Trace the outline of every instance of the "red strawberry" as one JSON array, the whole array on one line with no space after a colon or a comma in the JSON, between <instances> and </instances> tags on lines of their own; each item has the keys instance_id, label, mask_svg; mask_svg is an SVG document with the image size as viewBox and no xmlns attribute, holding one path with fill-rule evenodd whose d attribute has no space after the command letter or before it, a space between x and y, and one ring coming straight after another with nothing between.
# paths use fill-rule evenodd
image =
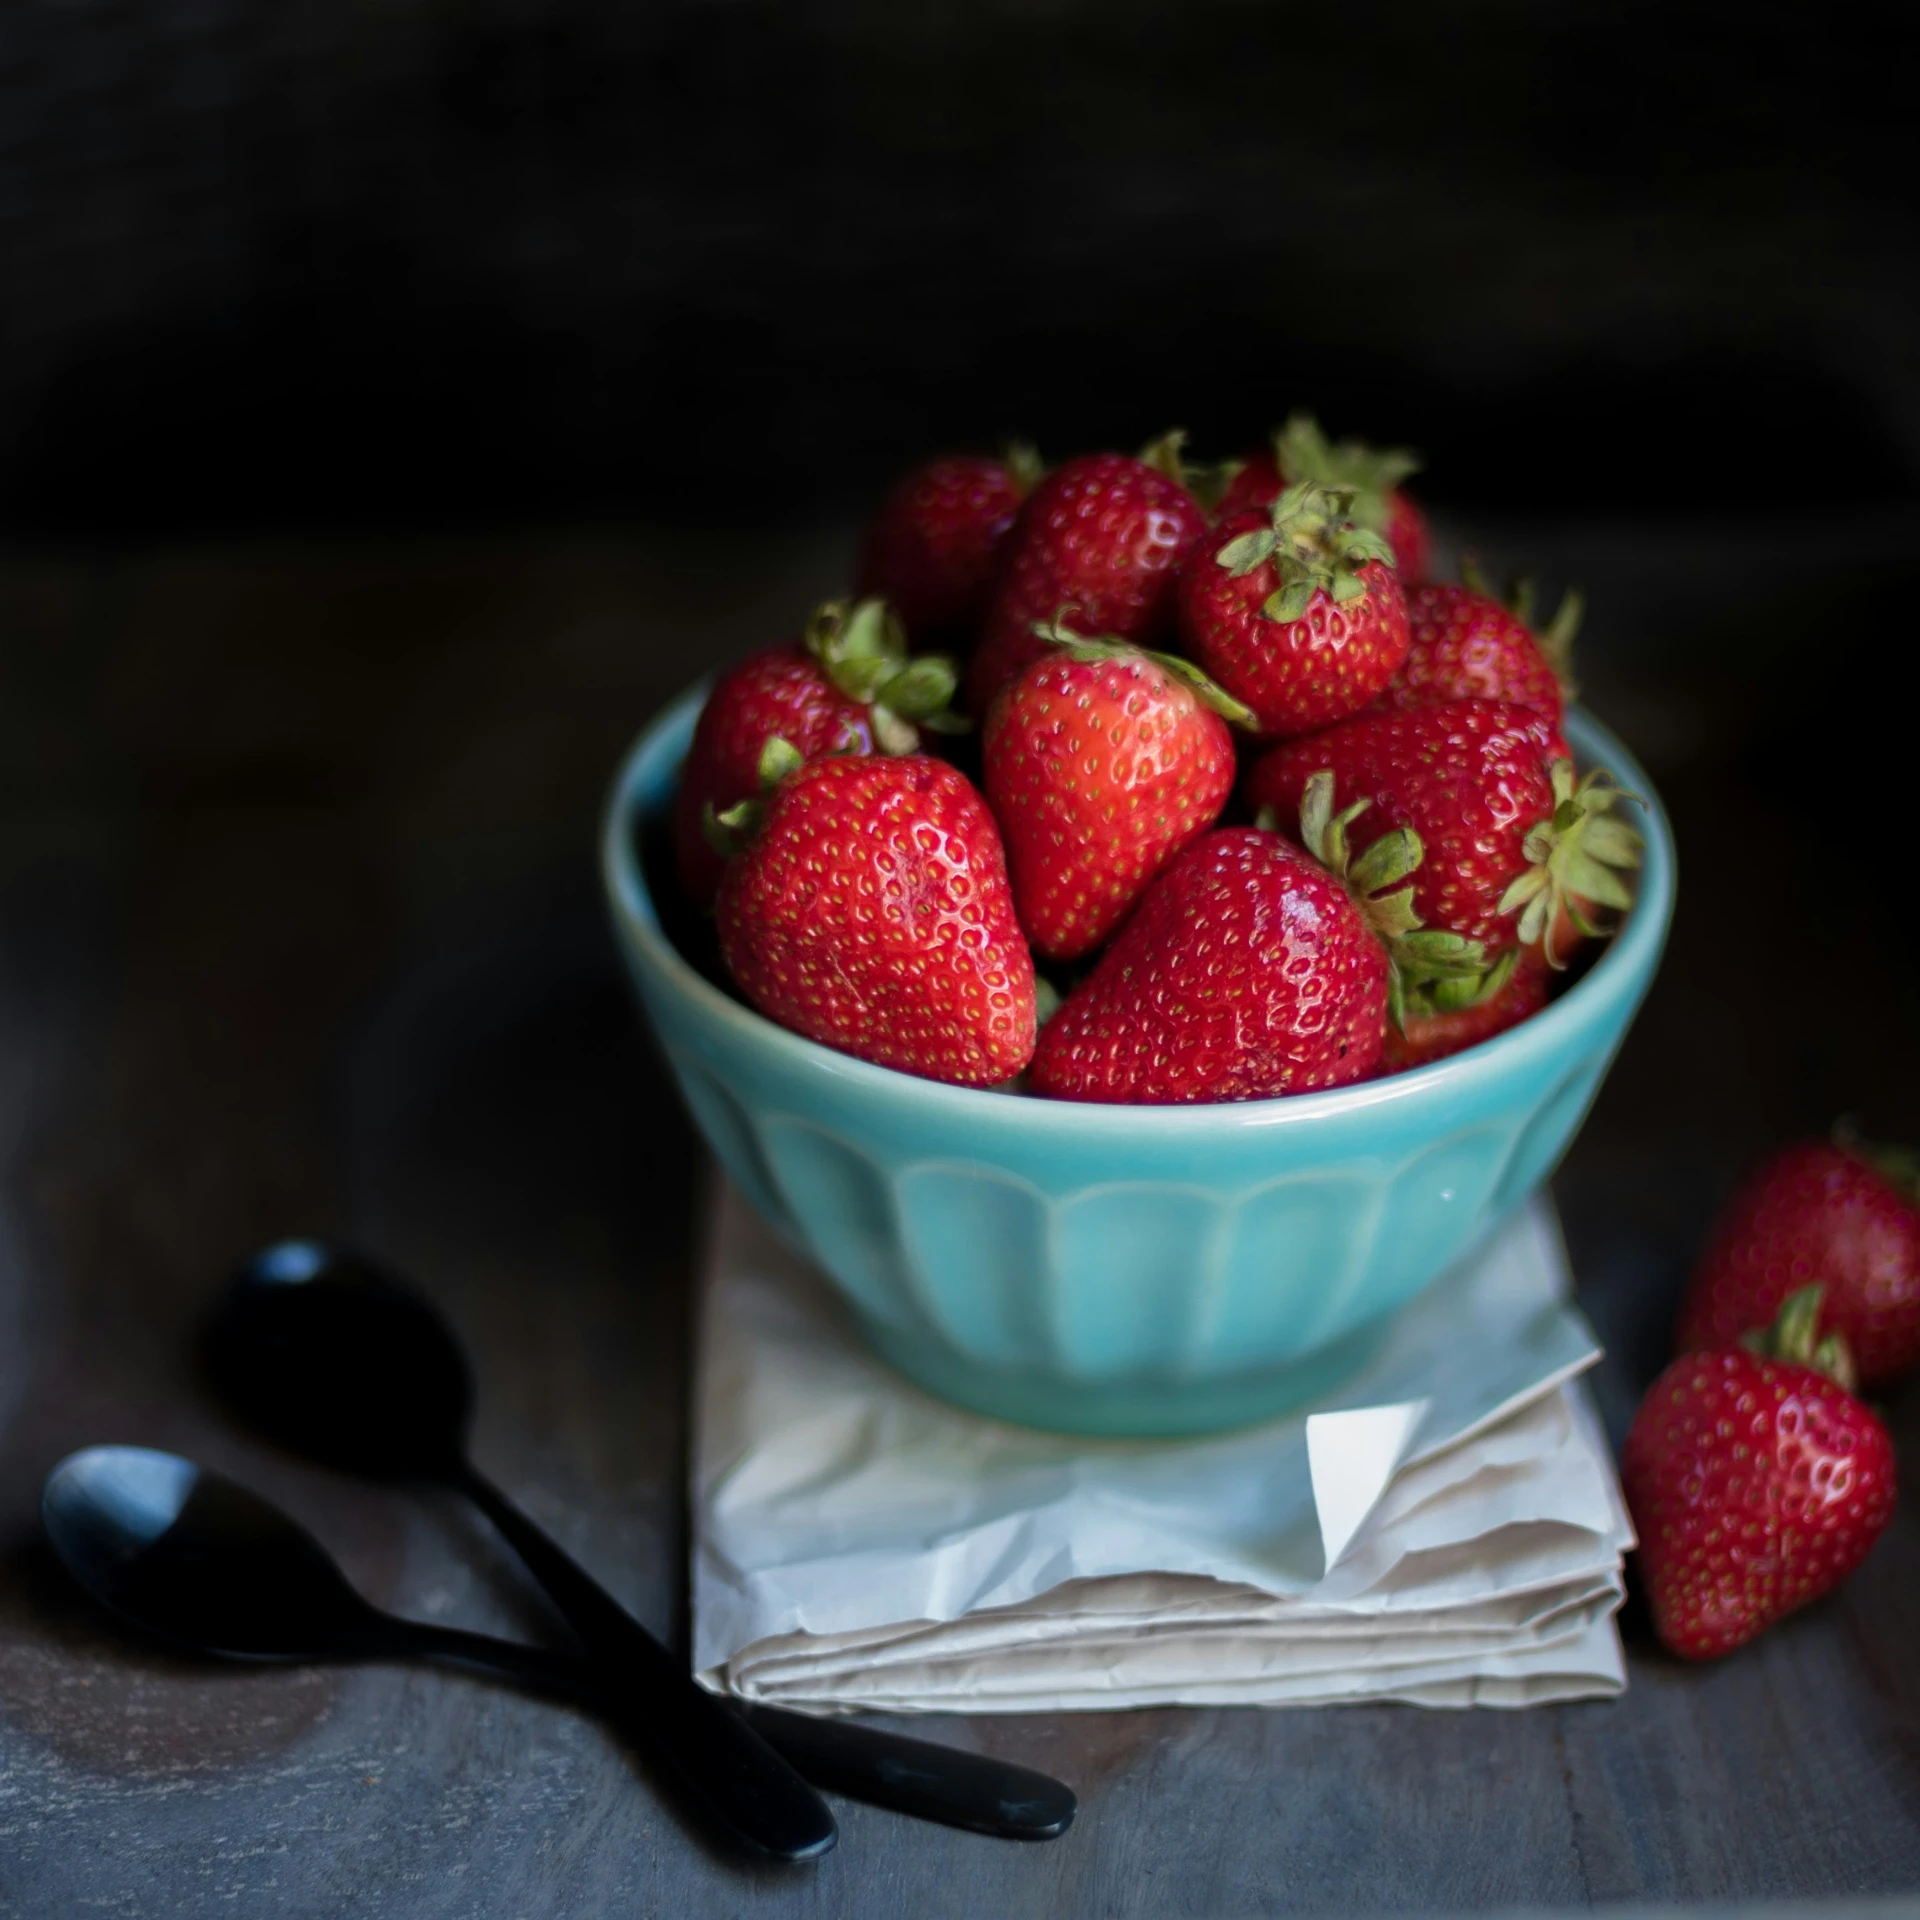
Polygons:
<instances>
[{"instance_id":1,"label":"red strawberry","mask_svg":"<svg viewBox=\"0 0 1920 1920\"><path fill-rule=\"evenodd\" d=\"M1178 470L1178 436L1169 436L1138 458L1118 453L1090 454L1070 460L1034 487L1005 541L980 646L967 675L967 696L972 712L983 716L995 693L1047 649L1032 631L1036 623L1063 618L1076 628L1147 646L1172 629L1176 570L1205 532L1205 515L1190 491L1164 469Z\"/></svg>"},{"instance_id":2,"label":"red strawberry","mask_svg":"<svg viewBox=\"0 0 1920 1920\"><path fill-rule=\"evenodd\" d=\"M884 597L898 610L911 635L969 636L984 614L995 554L1021 503L1040 476L1039 458L1031 447L1016 444L1003 459L963 454L941 456L908 472L885 497L868 528L859 574L859 593Z\"/></svg>"},{"instance_id":3,"label":"red strawberry","mask_svg":"<svg viewBox=\"0 0 1920 1920\"><path fill-rule=\"evenodd\" d=\"M1049 960L1074 960L1103 944L1174 854L1214 823L1233 788L1236 762L1228 723L1248 716L1184 660L1145 652L1114 640L1087 640L1057 626L1046 630L1056 646L999 694L990 711L984 733L984 787L1006 842L1016 911L1032 945Z\"/></svg>"},{"instance_id":4,"label":"red strawberry","mask_svg":"<svg viewBox=\"0 0 1920 1920\"><path fill-rule=\"evenodd\" d=\"M1057 1098L1139 1104L1247 1100L1348 1084L1367 1075L1381 1051L1388 995L1388 955L1342 882L1290 842L1257 828L1212 831L1180 853L1151 887L1095 968L1042 1030L1028 1081L1033 1092Z\"/></svg>"},{"instance_id":5,"label":"red strawberry","mask_svg":"<svg viewBox=\"0 0 1920 1920\"><path fill-rule=\"evenodd\" d=\"M1404 599L1384 540L1347 522L1350 494L1303 482L1282 494L1267 514L1241 514L1225 520L1210 534L1181 575L1177 607L1184 648L1227 692L1252 710L1261 733L1280 737L1312 731L1364 709L1387 685L1407 652L1408 632Z\"/></svg>"},{"instance_id":6,"label":"red strawberry","mask_svg":"<svg viewBox=\"0 0 1920 1920\"><path fill-rule=\"evenodd\" d=\"M1408 993L1399 1026L1389 1024L1380 1071L1388 1074L1411 1070L1474 1046L1521 1023L1546 1006L1550 971L1530 950L1504 957L1480 977L1438 981Z\"/></svg>"},{"instance_id":7,"label":"red strawberry","mask_svg":"<svg viewBox=\"0 0 1920 1920\"><path fill-rule=\"evenodd\" d=\"M1812 1140L1788 1147L1768 1160L1739 1191L1720 1216L1681 1309L1675 1344L1681 1351L1729 1344L1751 1328L1768 1326L1790 1292L1814 1282L1825 1288L1821 1324L1844 1337L1866 1386L1883 1386L1920 1362L1920 1210L1910 1181L1889 1175L1860 1149Z\"/></svg>"},{"instance_id":8,"label":"red strawberry","mask_svg":"<svg viewBox=\"0 0 1920 1920\"><path fill-rule=\"evenodd\" d=\"M1310 777L1321 768L1333 771L1337 806L1367 798L1376 804L1351 834L1357 853L1388 828L1408 827L1419 836L1426 855L1413 881L1413 908L1422 925L1481 943L1490 960L1517 946L1540 948L1552 963L1561 964L1601 908L1623 913L1632 903L1622 872L1639 864L1640 837L1610 811L1621 795L1607 774L1599 770L1578 781L1550 722L1532 710L1492 702L1465 701L1398 712L1370 713L1272 751L1254 768L1247 791L1256 810L1271 807L1283 825L1296 816Z\"/></svg>"},{"instance_id":9,"label":"red strawberry","mask_svg":"<svg viewBox=\"0 0 1920 1920\"><path fill-rule=\"evenodd\" d=\"M1266 512L1287 486L1271 450L1263 449L1247 454L1221 490L1214 504L1216 517L1222 519L1249 512Z\"/></svg>"},{"instance_id":10,"label":"red strawberry","mask_svg":"<svg viewBox=\"0 0 1920 1920\"><path fill-rule=\"evenodd\" d=\"M1473 586L1423 582L1406 591L1411 641L1406 657L1378 703L1382 707L1402 709L1468 699L1501 701L1543 713L1559 728L1564 705L1563 671L1581 608L1580 596L1569 592L1553 622L1537 637L1526 614Z\"/></svg>"},{"instance_id":11,"label":"red strawberry","mask_svg":"<svg viewBox=\"0 0 1920 1920\"><path fill-rule=\"evenodd\" d=\"M1896 1481L1893 1447L1880 1421L1829 1374L1845 1357L1837 1342L1812 1351L1820 1290L1815 1286L1789 1300L1763 1353L1736 1347L1679 1358L1655 1380L1632 1423L1622 1457L1622 1481L1640 1541L1639 1562L1660 1639L1675 1654L1702 1660L1730 1652L1788 1613L1834 1588L1860 1564L1894 1512Z\"/></svg>"},{"instance_id":12,"label":"red strawberry","mask_svg":"<svg viewBox=\"0 0 1920 1920\"><path fill-rule=\"evenodd\" d=\"M850 606L844 599L825 602L811 616L801 642L755 654L717 681L696 723L677 792L674 824L677 865L686 894L704 908L714 897L725 861L706 836L705 816L723 813L760 792L762 757L771 741L782 738L802 760L829 754L914 751L919 742L913 721L946 731L952 722L945 710L957 683L951 662L931 655L909 663L900 624L881 601L869 599Z\"/></svg>"},{"instance_id":13,"label":"red strawberry","mask_svg":"<svg viewBox=\"0 0 1920 1920\"><path fill-rule=\"evenodd\" d=\"M1250 456L1224 488L1216 509L1220 518L1248 510L1265 511L1287 486L1304 480L1354 491L1353 519L1357 525L1382 535L1393 550L1396 568L1404 584L1424 580L1431 562L1431 534L1424 515L1399 484L1420 466L1417 457L1403 450L1377 451L1356 440L1330 444L1311 414L1297 413L1273 437L1273 449Z\"/></svg>"},{"instance_id":14,"label":"red strawberry","mask_svg":"<svg viewBox=\"0 0 1920 1920\"><path fill-rule=\"evenodd\" d=\"M717 906L719 938L728 970L749 1000L777 1023L830 1047L903 1072L962 1085L996 1085L1016 1075L1030 1058L1036 1034L1032 961L1016 923L1000 836L980 795L956 768L925 756L819 758L793 772L771 794L759 832L727 867Z\"/></svg>"}]
</instances>

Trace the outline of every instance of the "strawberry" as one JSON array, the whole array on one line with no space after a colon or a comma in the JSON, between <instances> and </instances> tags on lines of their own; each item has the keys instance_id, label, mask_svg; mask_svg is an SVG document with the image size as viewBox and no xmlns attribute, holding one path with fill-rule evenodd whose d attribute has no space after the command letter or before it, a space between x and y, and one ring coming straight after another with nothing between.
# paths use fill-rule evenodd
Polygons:
<instances>
[{"instance_id":1,"label":"strawberry","mask_svg":"<svg viewBox=\"0 0 1920 1920\"><path fill-rule=\"evenodd\" d=\"M1250 717L1187 662L1054 626L1041 631L1054 648L1001 692L989 712L984 739L984 789L1005 837L1016 911L1031 943L1044 958L1070 961L1102 945L1173 855L1213 824L1234 787L1235 759L1228 723Z\"/></svg>"},{"instance_id":2,"label":"strawberry","mask_svg":"<svg viewBox=\"0 0 1920 1920\"><path fill-rule=\"evenodd\" d=\"M1424 580L1430 565L1432 538L1425 516L1399 483L1419 468L1419 458L1403 450L1377 451L1356 440L1330 444L1312 415L1298 412L1272 438L1272 450L1250 456L1223 489L1216 508L1220 518L1248 510L1265 511L1287 486L1303 481L1354 491L1353 518L1358 526L1383 535L1394 553L1396 569L1405 584Z\"/></svg>"},{"instance_id":3,"label":"strawberry","mask_svg":"<svg viewBox=\"0 0 1920 1920\"><path fill-rule=\"evenodd\" d=\"M1920 1214L1909 1170L1889 1155L1884 1166L1851 1142L1808 1141L1789 1146L1763 1164L1721 1213L1681 1308L1675 1342L1680 1351L1726 1345L1750 1329L1769 1325L1789 1292L1815 1281L1825 1288L1821 1324L1844 1337L1866 1386L1883 1386L1920 1362Z\"/></svg>"},{"instance_id":4,"label":"strawberry","mask_svg":"<svg viewBox=\"0 0 1920 1920\"><path fill-rule=\"evenodd\" d=\"M995 693L1047 650L1034 633L1035 623L1063 618L1078 630L1149 646L1172 629L1175 573L1205 531L1205 514L1179 477L1178 435L1169 435L1137 457L1116 453L1089 454L1068 461L1033 488L1005 542L981 640L967 676L967 699L973 713L983 716Z\"/></svg>"},{"instance_id":5,"label":"strawberry","mask_svg":"<svg viewBox=\"0 0 1920 1920\"><path fill-rule=\"evenodd\" d=\"M1036 1029L1034 970L1014 915L1001 840L985 803L959 770L925 755L823 758L803 764L773 789L757 832L727 867L716 908L720 945L730 974L752 1004L783 1027L875 1064L954 1084L994 1086L1017 1075L1032 1054Z\"/></svg>"},{"instance_id":6,"label":"strawberry","mask_svg":"<svg viewBox=\"0 0 1920 1920\"><path fill-rule=\"evenodd\" d=\"M896 609L915 638L970 636L984 614L995 554L1026 496L1041 475L1038 457L1031 447L1016 444L1003 459L963 454L940 456L908 472L885 497L868 528L858 575L860 595L885 597Z\"/></svg>"},{"instance_id":7,"label":"strawberry","mask_svg":"<svg viewBox=\"0 0 1920 1920\"><path fill-rule=\"evenodd\" d=\"M1547 1002L1550 971L1531 951L1510 952L1477 977L1442 980L1408 991L1399 1023L1389 1025L1381 1065L1382 1073L1406 1072L1474 1046L1517 1025L1542 1009Z\"/></svg>"},{"instance_id":8,"label":"strawberry","mask_svg":"<svg viewBox=\"0 0 1920 1920\"><path fill-rule=\"evenodd\" d=\"M1683 1356L1658 1376L1634 1417L1622 1455L1622 1481L1640 1541L1639 1564L1660 1639L1672 1652L1694 1660L1718 1657L1745 1643L1785 1614L1833 1589L1859 1565L1892 1515L1896 1494L1895 1457L1885 1428L1833 1375L1845 1370L1844 1344L1831 1338L1814 1347L1821 1289L1812 1286L1786 1301L1775 1329L1754 1344Z\"/></svg>"},{"instance_id":9,"label":"strawberry","mask_svg":"<svg viewBox=\"0 0 1920 1920\"><path fill-rule=\"evenodd\" d=\"M756 653L720 677L700 713L681 774L674 820L676 858L683 888L696 905L711 905L724 863L704 827L707 815L724 813L760 791L762 757L771 741L783 739L802 760L828 754L905 753L919 745L914 721L943 732L956 723L946 709L957 682L952 663L937 655L908 662L901 625L883 602L870 598L851 605L843 599L823 602L809 619L801 642Z\"/></svg>"},{"instance_id":10,"label":"strawberry","mask_svg":"<svg viewBox=\"0 0 1920 1920\"><path fill-rule=\"evenodd\" d=\"M1406 593L1410 633L1408 653L1377 705L1402 709L1466 699L1493 700L1534 709L1560 726L1564 710L1566 665L1582 605L1579 594L1567 593L1553 621L1537 635L1531 627L1531 590L1522 582L1511 604L1503 604L1477 584L1427 583L1413 585Z\"/></svg>"},{"instance_id":11,"label":"strawberry","mask_svg":"<svg viewBox=\"0 0 1920 1920\"><path fill-rule=\"evenodd\" d=\"M1140 1104L1240 1101L1345 1085L1367 1076L1381 1052L1388 1003L1389 957L1347 884L1285 838L1256 827L1211 831L1184 849L1152 885L1094 969L1042 1029L1029 1078L1031 1091L1055 1098Z\"/></svg>"},{"instance_id":12,"label":"strawberry","mask_svg":"<svg viewBox=\"0 0 1920 1920\"><path fill-rule=\"evenodd\" d=\"M1319 734L1277 747L1255 766L1247 787L1255 809L1272 808L1283 823L1295 816L1312 774L1331 769L1337 805L1369 798L1376 806L1353 832L1356 853L1387 829L1406 827L1418 835L1426 855L1413 881L1413 909L1422 925L1482 944L1489 961L1518 946L1538 949L1556 967L1564 964L1579 939L1595 931L1600 910L1623 912L1632 904L1623 873L1639 863L1640 837L1611 811L1621 793L1603 770L1578 778L1550 721L1530 709L1490 702L1465 701L1401 711L1364 714Z\"/></svg>"},{"instance_id":13,"label":"strawberry","mask_svg":"<svg viewBox=\"0 0 1920 1920\"><path fill-rule=\"evenodd\" d=\"M1383 539L1348 522L1352 494L1304 482L1285 490L1267 513L1242 513L1223 520L1196 551L1179 582L1178 615L1184 649L1233 697L1252 709L1260 733L1280 737L1312 731L1364 709L1388 684L1408 650L1405 601Z\"/></svg>"}]
</instances>

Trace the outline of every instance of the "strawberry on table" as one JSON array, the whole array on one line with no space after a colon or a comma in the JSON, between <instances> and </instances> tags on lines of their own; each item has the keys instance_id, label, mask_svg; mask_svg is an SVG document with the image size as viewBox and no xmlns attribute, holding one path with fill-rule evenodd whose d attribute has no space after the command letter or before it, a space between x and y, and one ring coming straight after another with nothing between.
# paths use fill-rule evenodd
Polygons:
<instances>
[{"instance_id":1,"label":"strawberry on table","mask_svg":"<svg viewBox=\"0 0 1920 1920\"><path fill-rule=\"evenodd\" d=\"M964 453L940 456L909 471L886 495L869 526L859 569L859 594L885 598L896 608L913 638L971 636L985 611L997 549L1042 471L1033 448L1017 443L1002 459Z\"/></svg>"},{"instance_id":2,"label":"strawberry on table","mask_svg":"<svg viewBox=\"0 0 1920 1920\"><path fill-rule=\"evenodd\" d=\"M1681 1351L1729 1344L1751 1328L1768 1326L1789 1294L1813 1281L1823 1287L1820 1326L1844 1337L1865 1386L1885 1385L1920 1362L1920 1213L1910 1169L1890 1155L1884 1165L1855 1143L1811 1141L1790 1145L1763 1164L1723 1210L1683 1302L1675 1342Z\"/></svg>"},{"instance_id":3,"label":"strawberry on table","mask_svg":"<svg viewBox=\"0 0 1920 1920\"><path fill-rule=\"evenodd\" d=\"M1052 648L1002 691L989 712L984 731L984 787L1006 844L1016 911L1031 943L1044 959L1077 959L1103 944L1174 854L1215 822L1235 783L1235 759L1228 721L1244 724L1249 716L1186 661L1143 651L1115 639L1085 639L1064 626L1043 624L1037 635Z\"/></svg>"},{"instance_id":4,"label":"strawberry on table","mask_svg":"<svg viewBox=\"0 0 1920 1920\"><path fill-rule=\"evenodd\" d=\"M1003 546L980 645L968 671L966 689L971 712L983 716L995 694L1047 649L1034 633L1035 624L1062 618L1076 629L1150 646L1172 628L1175 572L1205 532L1205 513L1180 478L1179 434L1153 444L1139 457L1116 453L1087 454L1068 461L1033 488Z\"/></svg>"},{"instance_id":5,"label":"strawberry on table","mask_svg":"<svg viewBox=\"0 0 1920 1920\"><path fill-rule=\"evenodd\" d=\"M1563 717L1571 644L1583 604L1576 592L1566 595L1552 622L1536 633L1531 624L1531 595L1523 582L1511 604L1504 604L1478 585L1427 582L1411 586L1406 593L1410 633L1408 653L1377 704L1396 710L1466 699L1494 700L1527 707L1546 715L1558 729Z\"/></svg>"},{"instance_id":6,"label":"strawberry on table","mask_svg":"<svg viewBox=\"0 0 1920 1920\"><path fill-rule=\"evenodd\" d=\"M729 972L749 1000L769 1018L815 1041L880 1065L953 1084L992 1086L1016 1076L1032 1054L1036 1030L1034 973L1015 917L1000 837L985 803L960 771L923 755L824 758L802 765L774 788L754 835L727 867L716 908L720 944Z\"/></svg>"},{"instance_id":7,"label":"strawberry on table","mask_svg":"<svg viewBox=\"0 0 1920 1920\"><path fill-rule=\"evenodd\" d=\"M1695 1660L1718 1657L1749 1641L1776 1620L1836 1587L1861 1563L1893 1513L1896 1489L1894 1452L1884 1426L1844 1386L1848 1355L1836 1335L1815 1342L1821 1291L1816 1285L1788 1298L1773 1329L1753 1344L1687 1355L1673 1362L1651 1386L1630 1428L1622 1458L1622 1481L1640 1543L1639 1562L1659 1637L1672 1652Z\"/></svg>"},{"instance_id":8,"label":"strawberry on table","mask_svg":"<svg viewBox=\"0 0 1920 1920\"><path fill-rule=\"evenodd\" d=\"M1425 515L1404 490L1403 481L1420 467L1418 457L1404 450L1376 450L1354 439L1331 444L1311 414L1297 412L1273 435L1271 449L1248 458L1222 491L1217 509L1221 517L1247 510L1266 510L1287 486L1303 481L1353 490L1355 523L1384 537L1393 550L1398 573L1406 584L1424 580L1430 567L1432 539Z\"/></svg>"},{"instance_id":9,"label":"strawberry on table","mask_svg":"<svg viewBox=\"0 0 1920 1920\"><path fill-rule=\"evenodd\" d=\"M1408 979L1479 970L1484 958L1472 944L1419 932L1405 881L1422 859L1418 837L1404 831L1377 836L1364 855L1350 861L1346 832L1365 804L1332 814L1330 780L1315 782L1303 808L1302 834L1311 852L1262 827L1213 831L1187 847L1153 884L1091 973L1041 1031L1029 1083L1036 1093L1065 1099L1143 1104L1237 1101L1340 1086L1368 1076L1381 1054L1388 1013Z\"/></svg>"},{"instance_id":10,"label":"strawberry on table","mask_svg":"<svg viewBox=\"0 0 1920 1920\"><path fill-rule=\"evenodd\" d=\"M1409 639L1405 601L1384 539L1350 522L1351 493L1304 481L1280 494L1269 511L1241 513L1224 519L1197 549L1181 576L1177 607L1183 648L1231 695L1253 711L1258 732L1275 738L1310 732L1363 710L1385 689L1406 654Z\"/></svg>"},{"instance_id":11,"label":"strawberry on table","mask_svg":"<svg viewBox=\"0 0 1920 1920\"><path fill-rule=\"evenodd\" d=\"M1413 880L1413 907L1423 925L1481 943L1490 962L1516 946L1537 949L1552 965L1563 966L1581 939L1600 932L1599 915L1625 912L1632 902L1626 876L1640 861L1640 837L1612 811L1621 793L1602 769L1578 778L1554 727L1541 713L1504 703L1465 701L1415 709L1364 714L1321 733L1278 746L1255 766L1247 787L1255 809L1272 807L1282 827L1297 815L1308 781L1318 770L1332 771L1337 806L1368 798L1375 806L1352 830L1357 853L1382 831L1406 826L1419 836L1426 855Z\"/></svg>"},{"instance_id":12,"label":"strawberry on table","mask_svg":"<svg viewBox=\"0 0 1920 1920\"><path fill-rule=\"evenodd\" d=\"M702 708L679 780L674 823L676 860L683 889L698 906L711 904L725 861L708 840L706 815L723 813L760 791L762 758L772 740L782 739L803 760L829 754L910 753L919 746L918 725L946 731L954 722L948 708L957 683L952 662L936 654L909 661L901 623L883 601L870 598L853 603L837 598L815 608L800 642L759 652L722 675Z\"/></svg>"}]
</instances>

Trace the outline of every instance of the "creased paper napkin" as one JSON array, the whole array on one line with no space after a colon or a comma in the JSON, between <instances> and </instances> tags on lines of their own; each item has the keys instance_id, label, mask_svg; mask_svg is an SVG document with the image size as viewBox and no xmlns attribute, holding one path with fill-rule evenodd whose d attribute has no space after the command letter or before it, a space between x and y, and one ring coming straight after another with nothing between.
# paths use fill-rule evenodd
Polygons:
<instances>
[{"instance_id":1,"label":"creased paper napkin","mask_svg":"<svg viewBox=\"0 0 1920 1920\"><path fill-rule=\"evenodd\" d=\"M710 1688L809 1711L1030 1711L1170 1704L1300 1704L1391 1699L1437 1706L1511 1705L1617 1693L1625 1680L1614 1622L1631 1531L1604 1441L1578 1375L1599 1356L1591 1331L1570 1305L1566 1263L1549 1205L1540 1200L1400 1315L1369 1364L1334 1393L1288 1419L1214 1439L1140 1442L1093 1441L1046 1434L965 1414L916 1390L865 1348L838 1299L723 1184L717 1196L703 1289L693 1465L695 1669Z\"/></svg>"}]
</instances>

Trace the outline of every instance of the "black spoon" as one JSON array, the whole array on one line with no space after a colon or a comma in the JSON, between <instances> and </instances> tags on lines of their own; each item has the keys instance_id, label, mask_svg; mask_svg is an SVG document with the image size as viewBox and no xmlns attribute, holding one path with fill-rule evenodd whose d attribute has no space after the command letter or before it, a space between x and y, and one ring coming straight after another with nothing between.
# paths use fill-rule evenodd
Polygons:
<instances>
[{"instance_id":1,"label":"black spoon","mask_svg":"<svg viewBox=\"0 0 1920 1920\"><path fill-rule=\"evenodd\" d=\"M152 1635L188 1650L251 1662L421 1661L498 1675L590 1709L605 1707L603 1674L590 1662L482 1634L407 1620L375 1608L352 1588L323 1547L281 1510L237 1483L173 1454L135 1447L98 1446L70 1455L49 1474L42 1493L42 1523L56 1554L79 1584L103 1605ZM809 1853L789 1857L816 1857L834 1844L831 1823Z\"/></svg>"},{"instance_id":2,"label":"black spoon","mask_svg":"<svg viewBox=\"0 0 1920 1920\"><path fill-rule=\"evenodd\" d=\"M95 1446L70 1455L51 1471L42 1490L43 1527L58 1557L82 1587L110 1609L160 1638L192 1650L245 1661L420 1660L501 1674L584 1701L589 1668L579 1661L480 1634L407 1620L375 1609L352 1588L323 1547L281 1510L237 1483L171 1453L129 1446Z\"/></svg>"},{"instance_id":3,"label":"black spoon","mask_svg":"<svg viewBox=\"0 0 1920 1920\"><path fill-rule=\"evenodd\" d=\"M456 1335L427 1301L385 1270L357 1256L306 1241L270 1246L243 1267L216 1308L206 1336L209 1366L222 1394L256 1425L301 1453L358 1474L449 1486L475 1500L524 1561L599 1664L630 1671L648 1719L656 1718L655 1691L693 1697L690 1711L748 1726L822 1787L915 1816L1007 1838L1043 1839L1065 1832L1078 1808L1070 1788L1033 1770L859 1725L754 1707L737 1712L698 1687L652 1635L475 1470L464 1451L474 1392Z\"/></svg>"},{"instance_id":4,"label":"black spoon","mask_svg":"<svg viewBox=\"0 0 1920 1920\"><path fill-rule=\"evenodd\" d=\"M623 1719L679 1776L722 1831L750 1849L790 1861L811 1858L832 1848L837 1832L827 1804L769 1744L712 1694L465 1461L464 1440L472 1394L464 1358L430 1307L369 1269L347 1268L339 1281L309 1290L332 1271L321 1249L291 1241L270 1249L244 1269L209 1331L209 1358L228 1395L259 1424L305 1451L356 1471L453 1485L478 1502L550 1592L600 1666L603 1688L629 1703Z\"/></svg>"}]
</instances>

